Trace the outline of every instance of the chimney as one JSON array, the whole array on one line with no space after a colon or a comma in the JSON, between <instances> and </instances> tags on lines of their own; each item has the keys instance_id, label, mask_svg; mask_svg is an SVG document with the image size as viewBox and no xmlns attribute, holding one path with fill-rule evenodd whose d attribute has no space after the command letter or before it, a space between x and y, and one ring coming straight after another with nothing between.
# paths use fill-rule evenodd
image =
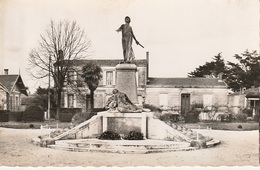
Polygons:
<instances>
[{"instance_id":1,"label":"chimney","mask_svg":"<svg viewBox=\"0 0 260 170\"><path fill-rule=\"evenodd\" d=\"M62 62L64 60L63 51L61 50L58 51L59 55L59 60Z\"/></svg>"},{"instance_id":2,"label":"chimney","mask_svg":"<svg viewBox=\"0 0 260 170\"><path fill-rule=\"evenodd\" d=\"M4 69L4 75L8 75L8 69Z\"/></svg>"},{"instance_id":3,"label":"chimney","mask_svg":"<svg viewBox=\"0 0 260 170\"><path fill-rule=\"evenodd\" d=\"M148 82L149 74L149 52L147 50L146 54L147 66L147 80Z\"/></svg>"}]
</instances>

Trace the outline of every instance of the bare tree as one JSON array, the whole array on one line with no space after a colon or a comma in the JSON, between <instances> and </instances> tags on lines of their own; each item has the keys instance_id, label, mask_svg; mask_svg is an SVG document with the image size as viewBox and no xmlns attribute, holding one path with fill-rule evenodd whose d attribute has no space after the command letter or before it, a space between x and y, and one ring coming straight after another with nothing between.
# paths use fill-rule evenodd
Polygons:
<instances>
[{"instance_id":1,"label":"bare tree","mask_svg":"<svg viewBox=\"0 0 260 170\"><path fill-rule=\"evenodd\" d=\"M69 70L72 66L73 60L78 60L86 58L87 56L91 54L90 49L89 50L91 43L88 39L83 30L79 27L75 21L69 21L65 20L58 23L51 21L44 34L41 33L38 47L31 50L29 56L29 64L28 71L34 78L38 79L42 79L46 78L50 74L54 82L54 86L56 94L57 107L56 118L59 119L59 116L61 104L61 95L63 86L66 79L67 74Z\"/></svg>"}]
</instances>

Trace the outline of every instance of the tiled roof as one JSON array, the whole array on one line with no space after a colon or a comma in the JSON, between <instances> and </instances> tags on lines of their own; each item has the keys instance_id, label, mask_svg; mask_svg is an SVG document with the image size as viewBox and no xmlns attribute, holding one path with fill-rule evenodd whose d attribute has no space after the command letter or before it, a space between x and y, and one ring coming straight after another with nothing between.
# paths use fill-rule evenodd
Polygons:
<instances>
[{"instance_id":1,"label":"tiled roof","mask_svg":"<svg viewBox=\"0 0 260 170\"><path fill-rule=\"evenodd\" d=\"M7 92L8 93L9 93L8 89L0 82L0 89L1 89Z\"/></svg>"},{"instance_id":2,"label":"tiled roof","mask_svg":"<svg viewBox=\"0 0 260 170\"><path fill-rule=\"evenodd\" d=\"M91 60L73 60L73 65L82 66L87 63L87 62L92 61L96 63L101 66L115 66L124 60L115 59L113 60L107 60L103 59L99 60L89 59ZM146 66L147 64L147 60L145 59L142 59L138 60L134 60L134 62L133 63L140 67L141 66Z\"/></svg>"},{"instance_id":3,"label":"tiled roof","mask_svg":"<svg viewBox=\"0 0 260 170\"><path fill-rule=\"evenodd\" d=\"M9 91L13 88L14 84L18 78L19 75L0 75L0 81L8 90Z\"/></svg>"},{"instance_id":4,"label":"tiled roof","mask_svg":"<svg viewBox=\"0 0 260 170\"><path fill-rule=\"evenodd\" d=\"M184 87L189 88L187 87L198 88L227 88L227 86L224 82L219 79L215 78L157 78L150 77L148 80L147 87L174 87L179 88Z\"/></svg>"},{"instance_id":5,"label":"tiled roof","mask_svg":"<svg viewBox=\"0 0 260 170\"><path fill-rule=\"evenodd\" d=\"M9 93L13 88L16 83L18 83L17 85L19 86L21 93L22 93L26 95L28 95L23 82L20 75L0 75L0 82L8 89Z\"/></svg>"}]
</instances>

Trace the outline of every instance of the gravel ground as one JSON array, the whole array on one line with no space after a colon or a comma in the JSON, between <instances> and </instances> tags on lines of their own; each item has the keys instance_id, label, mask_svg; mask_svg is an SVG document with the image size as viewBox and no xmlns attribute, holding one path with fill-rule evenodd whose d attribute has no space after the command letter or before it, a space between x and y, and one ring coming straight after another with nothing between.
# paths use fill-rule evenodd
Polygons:
<instances>
[{"instance_id":1,"label":"gravel ground","mask_svg":"<svg viewBox=\"0 0 260 170\"><path fill-rule=\"evenodd\" d=\"M29 166L36 167L40 166L43 167L47 166L62 167L67 166L71 167L80 166L93 166L97 167L101 166L105 166L109 167L114 166L124 167L131 166L162 166L166 167L171 166L249 166L259 166L259 130L249 131L231 131L209 130L195 130L200 133L221 140L222 144L213 148L191 151L145 154L125 154L103 153L77 152L72 152L39 147L32 144L30 140L44 133L43 130L37 129L16 129L0 128L0 166Z\"/></svg>"}]
</instances>

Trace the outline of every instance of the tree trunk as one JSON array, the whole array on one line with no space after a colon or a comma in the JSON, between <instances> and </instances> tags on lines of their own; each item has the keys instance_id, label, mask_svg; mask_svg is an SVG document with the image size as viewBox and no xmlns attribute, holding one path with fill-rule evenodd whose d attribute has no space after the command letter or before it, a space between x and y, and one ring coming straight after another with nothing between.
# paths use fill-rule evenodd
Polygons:
<instances>
[{"instance_id":1,"label":"tree trunk","mask_svg":"<svg viewBox=\"0 0 260 170\"><path fill-rule=\"evenodd\" d=\"M56 112L56 116L55 116L57 121L58 120L59 120L60 111L61 101L61 93L62 89L58 88L57 91L57 104L56 108L57 106Z\"/></svg>"},{"instance_id":2,"label":"tree trunk","mask_svg":"<svg viewBox=\"0 0 260 170\"><path fill-rule=\"evenodd\" d=\"M94 90L90 90L90 102L91 110L91 114L93 114L94 106Z\"/></svg>"}]
</instances>

